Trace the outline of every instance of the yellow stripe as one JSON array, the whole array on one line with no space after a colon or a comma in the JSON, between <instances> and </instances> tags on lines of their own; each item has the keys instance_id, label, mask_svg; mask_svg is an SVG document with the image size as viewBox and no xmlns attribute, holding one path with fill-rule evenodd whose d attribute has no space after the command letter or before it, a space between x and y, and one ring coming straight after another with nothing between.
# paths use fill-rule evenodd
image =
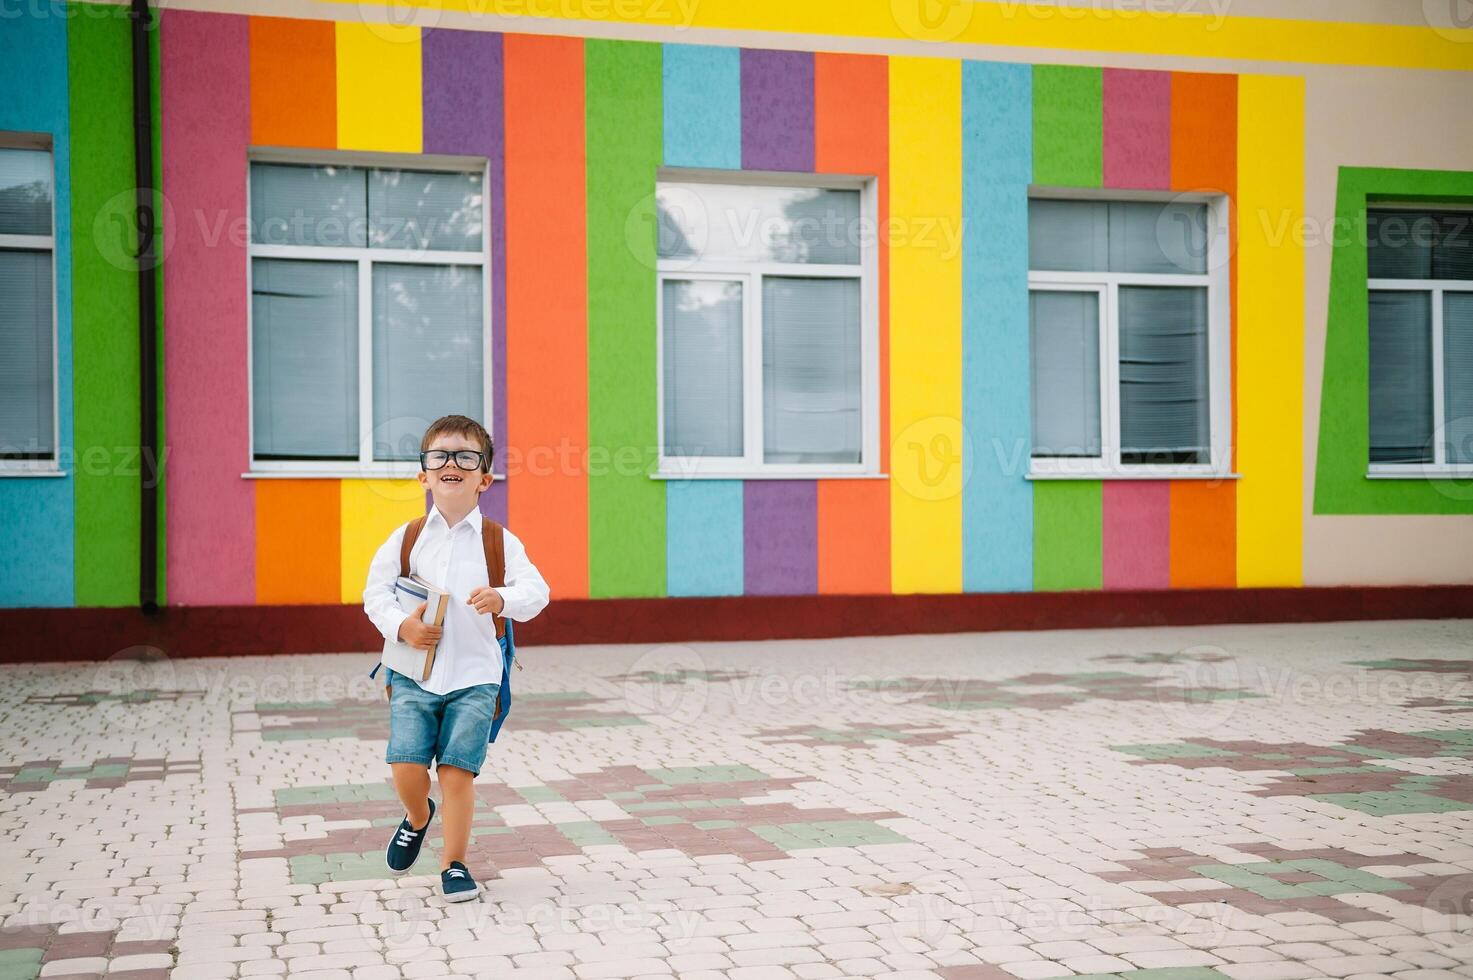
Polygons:
<instances>
[{"instance_id":1,"label":"yellow stripe","mask_svg":"<svg viewBox=\"0 0 1473 980\"><path fill-rule=\"evenodd\" d=\"M340 494L341 522L341 602L361 605L369 565L375 552L398 526L425 513L424 489L414 480L342 480Z\"/></svg>"},{"instance_id":2,"label":"yellow stripe","mask_svg":"<svg viewBox=\"0 0 1473 980\"><path fill-rule=\"evenodd\" d=\"M1238 191L1237 470L1243 475L1237 486L1237 574L1239 586L1297 586L1301 584L1304 495L1303 418L1305 285L1303 236L1304 202L1304 80L1290 77L1240 76L1239 83Z\"/></svg>"},{"instance_id":3,"label":"yellow stripe","mask_svg":"<svg viewBox=\"0 0 1473 980\"><path fill-rule=\"evenodd\" d=\"M1473 70L1473 29L1228 16L1213 13L1156 11L1135 4L1120 10L1056 6L1028 0L977 3L972 0L893 0L889 2L855 3L836 0L649 0L623 4L608 0L380 0L385 7L414 7L510 17L530 17L656 26L931 41L1029 48L1325 64ZM372 9L373 0L354 0L355 9Z\"/></svg>"},{"instance_id":4,"label":"yellow stripe","mask_svg":"<svg viewBox=\"0 0 1473 980\"><path fill-rule=\"evenodd\" d=\"M959 247L962 201L960 61L916 58L890 59L890 303L892 590L897 593L961 591L962 583L962 469L961 456L962 260Z\"/></svg>"},{"instance_id":5,"label":"yellow stripe","mask_svg":"<svg viewBox=\"0 0 1473 980\"><path fill-rule=\"evenodd\" d=\"M350 21L336 23L337 142L340 149L417 153L422 151L421 34L419 27Z\"/></svg>"}]
</instances>

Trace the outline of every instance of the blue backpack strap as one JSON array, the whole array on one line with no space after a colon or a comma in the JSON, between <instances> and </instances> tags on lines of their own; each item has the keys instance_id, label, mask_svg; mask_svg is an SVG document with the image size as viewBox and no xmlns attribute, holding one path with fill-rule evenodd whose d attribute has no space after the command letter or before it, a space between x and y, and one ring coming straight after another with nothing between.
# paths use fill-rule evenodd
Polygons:
<instances>
[{"instance_id":1,"label":"blue backpack strap","mask_svg":"<svg viewBox=\"0 0 1473 980\"><path fill-rule=\"evenodd\" d=\"M492 724L488 742L494 742L509 712L511 705L511 672L515 657L515 651L513 622L508 618L505 622L506 631L502 639L503 679L497 695L497 711Z\"/></svg>"}]
</instances>

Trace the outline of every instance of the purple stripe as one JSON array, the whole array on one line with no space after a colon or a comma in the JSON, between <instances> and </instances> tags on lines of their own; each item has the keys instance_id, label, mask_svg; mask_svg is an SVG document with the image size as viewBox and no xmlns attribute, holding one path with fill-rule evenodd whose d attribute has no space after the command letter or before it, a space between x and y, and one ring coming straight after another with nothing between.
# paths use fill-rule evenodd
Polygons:
<instances>
[{"instance_id":1,"label":"purple stripe","mask_svg":"<svg viewBox=\"0 0 1473 980\"><path fill-rule=\"evenodd\" d=\"M492 432L497 458L505 458L507 433L506 404L506 268L503 66L503 37L499 33L429 29L422 34L424 152L482 156L488 160L487 188L491 217L491 282L493 422ZM507 511L506 482L497 480L480 498L479 508L484 515L505 524Z\"/></svg>"},{"instance_id":2,"label":"purple stripe","mask_svg":"<svg viewBox=\"0 0 1473 980\"><path fill-rule=\"evenodd\" d=\"M817 590L817 527L816 482L809 480L750 480L744 484L744 590L746 594L790 595L816 594Z\"/></svg>"},{"instance_id":3,"label":"purple stripe","mask_svg":"<svg viewBox=\"0 0 1473 980\"><path fill-rule=\"evenodd\" d=\"M814 168L814 55L810 52L742 49L740 62L741 73L742 167L749 169L812 172Z\"/></svg>"}]
</instances>

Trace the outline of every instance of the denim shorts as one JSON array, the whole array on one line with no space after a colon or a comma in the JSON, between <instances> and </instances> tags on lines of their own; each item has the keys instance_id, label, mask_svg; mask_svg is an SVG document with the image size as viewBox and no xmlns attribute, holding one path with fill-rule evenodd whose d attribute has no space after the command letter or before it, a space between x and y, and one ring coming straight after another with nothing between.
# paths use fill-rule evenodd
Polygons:
<instances>
[{"instance_id":1,"label":"denim shorts","mask_svg":"<svg viewBox=\"0 0 1473 980\"><path fill-rule=\"evenodd\" d=\"M478 774L485 760L500 684L483 684L461 689L442 695L424 691L412 678L385 667L390 688L390 731L385 762L409 762L428 766L433 758L441 765L450 765Z\"/></svg>"}]
</instances>

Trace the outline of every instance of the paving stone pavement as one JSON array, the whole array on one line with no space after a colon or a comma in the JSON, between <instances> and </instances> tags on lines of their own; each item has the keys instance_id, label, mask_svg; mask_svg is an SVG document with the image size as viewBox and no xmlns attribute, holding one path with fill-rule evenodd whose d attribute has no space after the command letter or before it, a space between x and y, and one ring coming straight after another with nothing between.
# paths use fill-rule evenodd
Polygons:
<instances>
[{"instance_id":1,"label":"paving stone pavement","mask_svg":"<svg viewBox=\"0 0 1473 980\"><path fill-rule=\"evenodd\" d=\"M468 865L485 887L480 901L448 906L437 896L438 823L410 876L387 878L381 850L402 815L383 763L388 713L367 654L170 660L129 651L103 663L1 666L0 705L0 977L369 979L396 977L725 978L925 977L974 980L1078 975L1146 980L1473 977L1473 620L876 638L749 644L525 648L513 711L483 770Z\"/></svg>"}]
</instances>

